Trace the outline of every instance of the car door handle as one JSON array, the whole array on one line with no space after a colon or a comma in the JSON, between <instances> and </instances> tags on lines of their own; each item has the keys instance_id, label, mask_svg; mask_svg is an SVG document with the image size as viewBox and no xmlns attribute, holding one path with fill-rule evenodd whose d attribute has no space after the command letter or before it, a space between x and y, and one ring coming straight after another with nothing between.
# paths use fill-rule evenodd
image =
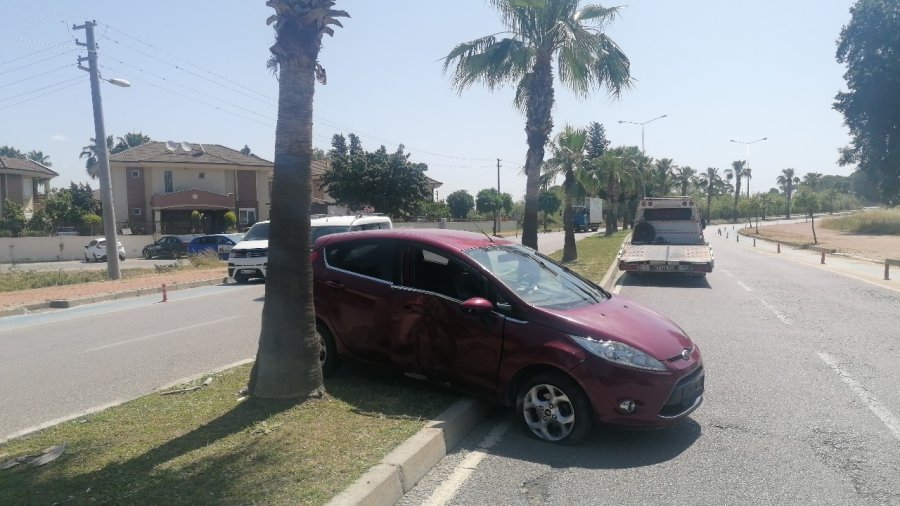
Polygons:
<instances>
[{"instance_id":1,"label":"car door handle","mask_svg":"<svg viewBox=\"0 0 900 506\"><path fill-rule=\"evenodd\" d=\"M344 289L345 287L341 282L328 280L330 281L325 282L326 285L332 288L339 289Z\"/></svg>"}]
</instances>

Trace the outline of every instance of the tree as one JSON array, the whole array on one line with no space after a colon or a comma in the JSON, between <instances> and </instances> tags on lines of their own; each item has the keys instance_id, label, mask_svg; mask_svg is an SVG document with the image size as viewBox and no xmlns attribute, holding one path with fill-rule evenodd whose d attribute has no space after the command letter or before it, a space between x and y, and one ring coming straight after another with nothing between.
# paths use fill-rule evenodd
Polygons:
<instances>
[{"instance_id":1,"label":"tree","mask_svg":"<svg viewBox=\"0 0 900 506\"><path fill-rule=\"evenodd\" d=\"M123 137L118 137L118 141L114 147L110 150L110 154L121 152L141 145L150 142L151 138L139 132L129 132Z\"/></svg>"},{"instance_id":2,"label":"tree","mask_svg":"<svg viewBox=\"0 0 900 506\"><path fill-rule=\"evenodd\" d=\"M803 176L802 184L807 187L813 191L818 191L822 185L822 181L823 175L820 173L809 172Z\"/></svg>"},{"instance_id":3,"label":"tree","mask_svg":"<svg viewBox=\"0 0 900 506\"><path fill-rule=\"evenodd\" d=\"M245 145L240 151L243 155L250 156L252 155L251 147L250 149L246 143Z\"/></svg>"},{"instance_id":4,"label":"tree","mask_svg":"<svg viewBox=\"0 0 900 506\"><path fill-rule=\"evenodd\" d=\"M476 195L475 200L476 211L483 216L488 216L497 213L502 209L503 203L501 196L497 191L496 188L481 189ZM496 219L494 222L494 234L498 234Z\"/></svg>"},{"instance_id":5,"label":"tree","mask_svg":"<svg viewBox=\"0 0 900 506\"><path fill-rule=\"evenodd\" d=\"M465 219L469 213L475 206L475 199L465 190L458 190L446 196L446 202L450 209L451 216L455 219Z\"/></svg>"},{"instance_id":6,"label":"tree","mask_svg":"<svg viewBox=\"0 0 900 506\"><path fill-rule=\"evenodd\" d=\"M101 210L99 202L93 198L93 189L88 184L72 182L69 188L53 188L49 190L45 198L44 205L46 216L51 225L54 229L63 226L77 226L83 224L83 216L90 214L100 214Z\"/></svg>"},{"instance_id":7,"label":"tree","mask_svg":"<svg viewBox=\"0 0 900 506\"><path fill-rule=\"evenodd\" d=\"M817 240L814 222L814 214L819 208L819 202L815 193L809 187L801 187L795 198L797 207L805 212L806 216L810 218L813 236L814 238L814 243L817 244Z\"/></svg>"},{"instance_id":8,"label":"tree","mask_svg":"<svg viewBox=\"0 0 900 506\"><path fill-rule=\"evenodd\" d=\"M782 169L782 174L777 177L776 182L785 194L787 210L785 218L790 219L791 211L791 206L792 196L796 187L800 182L800 178L795 175L795 170L792 168Z\"/></svg>"},{"instance_id":9,"label":"tree","mask_svg":"<svg viewBox=\"0 0 900 506\"><path fill-rule=\"evenodd\" d=\"M262 398L301 398L320 397L324 392L320 356L321 347L314 316L311 264L309 260L297 262L297 252L309 251L310 226L313 99L316 79L325 84L325 71L318 62L323 36L334 34L332 26L342 26L338 18L350 16L345 12L333 9L335 0L268 0L266 4L276 11L266 22L273 25L277 39L270 49L277 65L279 88L278 116L275 137L274 163L269 236L269 259L265 298L257 356L251 371L247 392L252 396Z\"/></svg>"},{"instance_id":10,"label":"tree","mask_svg":"<svg viewBox=\"0 0 900 506\"><path fill-rule=\"evenodd\" d=\"M26 156L28 159L43 165L51 168L52 164L49 159L49 155L45 155L42 151L37 151L33 150L28 152Z\"/></svg>"},{"instance_id":11,"label":"tree","mask_svg":"<svg viewBox=\"0 0 900 506\"><path fill-rule=\"evenodd\" d=\"M674 163L672 159L666 158L655 161L652 167L652 171L649 178L650 184L650 189L648 195L657 196L664 196L669 195L674 184Z\"/></svg>"},{"instance_id":12,"label":"tree","mask_svg":"<svg viewBox=\"0 0 900 506\"><path fill-rule=\"evenodd\" d=\"M26 220L22 206L9 200L5 200L3 203L2 223L0 223L0 227L1 227L9 231L13 237L20 237L26 225Z\"/></svg>"},{"instance_id":13,"label":"tree","mask_svg":"<svg viewBox=\"0 0 900 506\"><path fill-rule=\"evenodd\" d=\"M681 191L680 195L685 196L689 195L689 188L696 183L696 171L689 166L684 166L682 167L675 167L674 174L676 184L680 185Z\"/></svg>"},{"instance_id":14,"label":"tree","mask_svg":"<svg viewBox=\"0 0 900 506\"><path fill-rule=\"evenodd\" d=\"M587 131L587 140L585 149L587 158L589 159L593 159L601 157L607 151L610 141L606 138L605 127L600 123L595 121L589 124Z\"/></svg>"},{"instance_id":15,"label":"tree","mask_svg":"<svg viewBox=\"0 0 900 506\"><path fill-rule=\"evenodd\" d=\"M707 220L711 219L711 203L714 196L720 193L723 181L718 168L708 167L705 173L701 174L698 179L698 185L703 193L705 194L707 201L707 211L706 216Z\"/></svg>"},{"instance_id":16,"label":"tree","mask_svg":"<svg viewBox=\"0 0 900 506\"><path fill-rule=\"evenodd\" d=\"M737 213L738 201L741 190L741 182L745 175L746 165L746 161L739 161L732 161L732 168L724 170L724 172L728 181L734 179L735 183L734 202L732 217L733 222L737 222Z\"/></svg>"},{"instance_id":17,"label":"tree","mask_svg":"<svg viewBox=\"0 0 900 506\"><path fill-rule=\"evenodd\" d=\"M605 88L615 99L632 84L629 60L619 47L603 30L619 14L619 8L606 8L596 5L587 5L579 10L579 0L490 0L490 4L497 9L506 28L505 37L500 38L495 34L459 44L444 58L444 72L455 65L451 83L459 92L480 81L492 91L512 82L517 86L514 103L527 116L525 129L528 147L524 170L526 177L525 210L522 243L537 250L537 219L541 169L544 157L544 149L553 128L552 111L554 100L553 65L557 66L560 82L580 97L585 98L594 90Z\"/></svg>"},{"instance_id":18,"label":"tree","mask_svg":"<svg viewBox=\"0 0 900 506\"><path fill-rule=\"evenodd\" d=\"M96 166L98 159L98 146L95 138L90 138L90 144L83 147L81 153L79 154L79 158L86 158L86 170L88 174L92 179L96 179L99 177ZM106 140L107 150L111 152L114 145L114 137L110 134Z\"/></svg>"},{"instance_id":19,"label":"tree","mask_svg":"<svg viewBox=\"0 0 900 506\"><path fill-rule=\"evenodd\" d=\"M835 209L835 200L838 195L838 191L834 188L829 188L824 191L822 195L823 203L828 201L828 210L830 214L833 214Z\"/></svg>"},{"instance_id":20,"label":"tree","mask_svg":"<svg viewBox=\"0 0 900 506\"><path fill-rule=\"evenodd\" d=\"M885 204L896 205L900 196L900 78L900 3L896 0L858 0L850 9L851 21L841 29L835 59L848 67L844 75L848 91L837 93L833 107L844 115L844 124L850 129L851 143L841 150L839 161L841 165L857 164L857 170L877 184L881 199Z\"/></svg>"},{"instance_id":21,"label":"tree","mask_svg":"<svg viewBox=\"0 0 900 506\"><path fill-rule=\"evenodd\" d=\"M580 171L585 169L590 163L585 152L587 136L587 131L583 129L577 129L567 125L556 137L551 147L552 157L544 163L544 173L552 179L559 175L564 175L563 190L563 209L564 243L562 262L569 262L577 259L577 250L575 236L573 201L579 184L576 175Z\"/></svg>"},{"instance_id":22,"label":"tree","mask_svg":"<svg viewBox=\"0 0 900 506\"><path fill-rule=\"evenodd\" d=\"M21 151L16 148L6 145L2 145L4 146L0 146L0 156L10 158L15 158L24 159L27 157Z\"/></svg>"},{"instance_id":23,"label":"tree","mask_svg":"<svg viewBox=\"0 0 900 506\"><path fill-rule=\"evenodd\" d=\"M407 217L414 215L420 201L430 197L425 172L428 167L424 164L411 162L401 143L396 152L389 154L384 146L373 152L364 152L355 135L351 134L349 148L343 136L337 135L333 139L333 147L329 155L331 163L330 169L323 175L321 185L328 188L328 193L338 203L356 210L368 205L373 206L376 211Z\"/></svg>"},{"instance_id":24,"label":"tree","mask_svg":"<svg viewBox=\"0 0 900 506\"><path fill-rule=\"evenodd\" d=\"M618 231L618 204L624 193L624 189L632 184L635 179L636 167L635 157L639 154L637 147L622 148L618 147L605 153L599 158L591 160L591 164L596 174L596 178L602 186L606 198L605 215L605 235L609 236Z\"/></svg>"},{"instance_id":25,"label":"tree","mask_svg":"<svg viewBox=\"0 0 900 506\"><path fill-rule=\"evenodd\" d=\"M544 224L544 231L548 231L548 226L549 216L558 212L561 205L561 200L556 192L549 190L542 190L539 195L539 209L544 215L543 226Z\"/></svg>"}]
</instances>

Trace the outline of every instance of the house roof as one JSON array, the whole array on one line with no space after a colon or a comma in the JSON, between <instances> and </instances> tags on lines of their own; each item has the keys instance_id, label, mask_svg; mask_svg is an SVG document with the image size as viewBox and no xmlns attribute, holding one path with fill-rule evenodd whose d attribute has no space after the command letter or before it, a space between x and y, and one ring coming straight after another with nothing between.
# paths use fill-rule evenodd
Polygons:
<instances>
[{"instance_id":1,"label":"house roof","mask_svg":"<svg viewBox=\"0 0 900 506\"><path fill-rule=\"evenodd\" d=\"M51 178L59 175L56 172L44 165L29 159L25 159L5 157L0 157L0 169L4 169L27 172Z\"/></svg>"},{"instance_id":2,"label":"house roof","mask_svg":"<svg viewBox=\"0 0 900 506\"><path fill-rule=\"evenodd\" d=\"M262 167L272 167L273 163L254 155L245 155L239 151L216 144L201 144L183 143L191 150L185 151L180 143L175 143L175 148L170 150L165 142L152 141L109 156L110 162L150 162L173 163L214 164Z\"/></svg>"}]
</instances>

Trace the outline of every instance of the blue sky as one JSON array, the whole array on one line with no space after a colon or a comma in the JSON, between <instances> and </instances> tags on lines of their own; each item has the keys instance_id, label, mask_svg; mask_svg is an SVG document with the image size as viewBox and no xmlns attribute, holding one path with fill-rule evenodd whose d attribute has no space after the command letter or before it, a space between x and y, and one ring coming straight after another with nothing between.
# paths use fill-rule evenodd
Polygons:
<instances>
[{"instance_id":1,"label":"blue sky","mask_svg":"<svg viewBox=\"0 0 900 506\"><path fill-rule=\"evenodd\" d=\"M557 131L567 124L582 127L595 120L603 124L613 145L641 145L641 127L617 121L641 122L665 114L669 116L645 125L646 155L703 170L710 166L724 169L747 156L746 146L728 141L768 139L751 145L752 191L771 188L782 169L848 175L853 168L837 166L838 149L850 139L839 114L830 108L835 94L844 88L843 69L834 59L836 38L849 19L851 0L667 1L631 0L608 32L630 58L636 85L614 102L603 92L581 101L557 85L554 123ZM85 35L69 27L96 19L103 77L129 79L132 88L102 87L106 132L119 136L138 130L154 139L219 144L239 149L247 143L257 155L272 160L278 85L265 66L274 35L265 22L271 11L263 1L211 0L132 2L97 0L0 0L4 29L0 36L0 114L4 118L0 144L48 153L58 176L52 186L67 186L70 181L89 181L78 155L94 134L88 75L75 67L76 57L85 52L73 42ZM457 43L503 30L496 13L482 0L338 0L337 6L352 14L333 38L326 38L320 59L328 74L328 85L316 88L314 143L327 151L332 134L355 132L369 151L384 145L392 152L402 142L414 161L427 163L429 176L443 182L439 198L462 188L473 194L497 184L496 158L501 158L501 190L521 199L526 185L520 169L525 159L524 117L512 107L513 87L490 92L478 87L456 94L439 62Z\"/></svg>"}]
</instances>

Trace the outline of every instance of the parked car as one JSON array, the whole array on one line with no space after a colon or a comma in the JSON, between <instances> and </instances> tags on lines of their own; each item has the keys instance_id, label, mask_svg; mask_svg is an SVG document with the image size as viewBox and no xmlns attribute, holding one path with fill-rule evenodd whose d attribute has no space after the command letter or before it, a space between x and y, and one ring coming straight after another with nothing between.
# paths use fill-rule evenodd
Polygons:
<instances>
[{"instance_id":1,"label":"parked car","mask_svg":"<svg viewBox=\"0 0 900 506\"><path fill-rule=\"evenodd\" d=\"M430 229L397 229L323 236L315 243L312 253L316 323L323 344L322 365L325 374L333 372L340 359L350 358L444 385L515 408L524 431L539 439L559 443L576 443L598 422L650 428L671 425L697 409L703 401L705 374L699 347L671 320L624 297L610 293L545 256L512 241L468 232Z\"/></svg>"},{"instance_id":2,"label":"parked car","mask_svg":"<svg viewBox=\"0 0 900 506\"><path fill-rule=\"evenodd\" d=\"M187 249L187 254L191 255L202 254L205 252L210 252L217 253L220 260L227 260L232 247L239 242L243 238L244 234L212 234L193 238L188 244Z\"/></svg>"},{"instance_id":3,"label":"parked car","mask_svg":"<svg viewBox=\"0 0 900 506\"><path fill-rule=\"evenodd\" d=\"M187 243L181 237L172 235L167 235L159 238L152 244L145 246L142 251L142 256L146 259L151 259L155 257L164 258L169 258L174 259L187 254Z\"/></svg>"},{"instance_id":4,"label":"parked car","mask_svg":"<svg viewBox=\"0 0 900 506\"><path fill-rule=\"evenodd\" d=\"M269 221L263 221L255 224L248 230L242 241L233 247L228 259L228 276L233 278L237 283L245 283L254 278L265 279L267 273L268 241ZM389 217L379 214L360 214L344 216L311 216L311 244L321 236L340 232L385 229L391 229L393 225Z\"/></svg>"},{"instance_id":5,"label":"parked car","mask_svg":"<svg viewBox=\"0 0 900 506\"><path fill-rule=\"evenodd\" d=\"M106 261L107 257L106 241L106 237L98 237L91 240L84 248L84 256L85 262L93 262ZM117 241L118 258L123 261L125 260L125 250L120 241Z\"/></svg>"}]
</instances>

